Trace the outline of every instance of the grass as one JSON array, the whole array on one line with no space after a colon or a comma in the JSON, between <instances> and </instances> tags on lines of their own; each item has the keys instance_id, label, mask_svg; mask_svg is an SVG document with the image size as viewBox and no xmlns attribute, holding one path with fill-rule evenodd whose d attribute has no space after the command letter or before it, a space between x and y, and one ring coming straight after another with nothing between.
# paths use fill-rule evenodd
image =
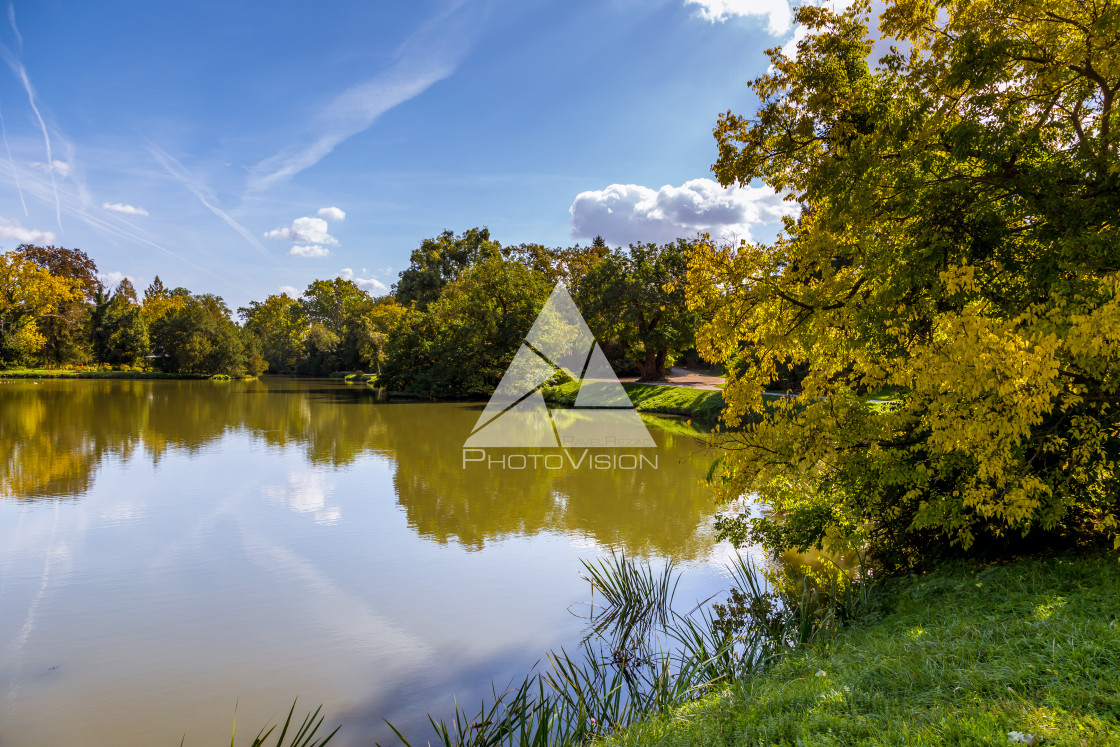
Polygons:
<instances>
[{"instance_id":1,"label":"grass","mask_svg":"<svg viewBox=\"0 0 1120 747\"><path fill-rule=\"evenodd\" d=\"M637 722L605 742L612 747L658 744L666 747L700 745L1008 745L1012 731L1040 738L1044 745L1120 745L1120 566L1114 553L1088 557L1029 560L992 567L960 567L891 582L878 596L883 610L841 631L831 640L799 648L762 673L741 680L667 714Z\"/></svg>"},{"instance_id":2,"label":"grass","mask_svg":"<svg viewBox=\"0 0 1120 747\"><path fill-rule=\"evenodd\" d=\"M102 370L91 368L87 370L79 369L49 369L17 368L15 369L0 370L0 378L17 379L66 378L101 379L198 379L211 378L207 375L175 374L153 371L131 370Z\"/></svg>"},{"instance_id":3,"label":"grass","mask_svg":"<svg viewBox=\"0 0 1120 747\"><path fill-rule=\"evenodd\" d=\"M724 407L723 395L721 391L702 390L686 387L660 386L631 383L625 383L623 386L635 407L639 412L685 416L706 423L715 423ZM565 406L573 406L579 389L579 382L570 381L563 384L543 389L544 398L551 404Z\"/></svg>"}]
</instances>

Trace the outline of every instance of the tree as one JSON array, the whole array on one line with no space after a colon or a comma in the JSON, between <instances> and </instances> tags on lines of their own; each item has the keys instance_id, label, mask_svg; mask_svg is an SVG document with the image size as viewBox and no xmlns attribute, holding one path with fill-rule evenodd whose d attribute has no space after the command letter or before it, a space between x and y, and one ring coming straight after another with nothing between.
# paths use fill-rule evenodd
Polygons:
<instances>
[{"instance_id":1,"label":"tree","mask_svg":"<svg viewBox=\"0 0 1120 747\"><path fill-rule=\"evenodd\" d=\"M0 362L11 363L26 362L43 347L47 340L40 330L40 324L54 316L58 309L80 301L82 293L80 280L55 276L19 251L0 254Z\"/></svg>"},{"instance_id":2,"label":"tree","mask_svg":"<svg viewBox=\"0 0 1120 747\"><path fill-rule=\"evenodd\" d=\"M596 337L602 341L614 341L638 367L641 381L663 380L672 355L692 346L698 319L686 302L685 288L690 245L682 239L672 244L631 244L628 250L610 251L591 267L580 281L576 297Z\"/></svg>"},{"instance_id":3,"label":"tree","mask_svg":"<svg viewBox=\"0 0 1120 747\"><path fill-rule=\"evenodd\" d=\"M336 278L332 280L317 280L312 282L304 292L300 302L310 326L306 338L304 370L309 373L325 373L338 370L348 370L364 367L361 352L361 317L373 307L373 301L369 294L358 287L353 281Z\"/></svg>"},{"instance_id":4,"label":"tree","mask_svg":"<svg viewBox=\"0 0 1120 747\"><path fill-rule=\"evenodd\" d=\"M380 378L390 387L428 396L456 397L491 394L525 338L551 289L546 279L520 263L493 254L479 261L446 287L441 295L423 311L411 307L401 315L394 334L385 345L385 360Z\"/></svg>"},{"instance_id":5,"label":"tree","mask_svg":"<svg viewBox=\"0 0 1120 747\"><path fill-rule=\"evenodd\" d=\"M147 324L140 306L136 300L136 293L130 281L124 278L111 295L99 287L94 297L94 306L91 317L91 336L93 353L98 362L116 365L136 365L149 353L149 337Z\"/></svg>"},{"instance_id":6,"label":"tree","mask_svg":"<svg viewBox=\"0 0 1120 747\"><path fill-rule=\"evenodd\" d=\"M208 294L193 295L180 287L166 296L153 295L145 300L145 312L150 320L150 335L157 363L165 372L193 374L223 374L233 376L255 375L260 373L262 367L253 358L255 351L251 348L247 349L240 329L230 320L228 308L220 297Z\"/></svg>"},{"instance_id":7,"label":"tree","mask_svg":"<svg viewBox=\"0 0 1120 747\"><path fill-rule=\"evenodd\" d=\"M400 280L394 287L396 298L403 305L415 304L422 311L439 297L444 287L456 279L467 269L483 259L497 255L501 248L500 244L491 240L488 228L472 228L458 235L447 229L439 237L425 239L419 248L412 251L408 268L400 273Z\"/></svg>"},{"instance_id":8,"label":"tree","mask_svg":"<svg viewBox=\"0 0 1120 747\"><path fill-rule=\"evenodd\" d=\"M382 362L385 358L385 349L391 338L397 331L400 324L407 310L391 296L386 296L376 300L372 308L361 317L358 324L359 352L366 367L375 369L380 375Z\"/></svg>"},{"instance_id":9,"label":"tree","mask_svg":"<svg viewBox=\"0 0 1120 747\"><path fill-rule=\"evenodd\" d=\"M772 246L701 244L690 269L691 304L712 317L699 333L699 349L707 358L732 363L725 418L736 442L715 472L726 497L757 491L773 512L759 521L724 525L764 540L775 550L821 544L868 546L887 567L909 567L952 549L1001 547L1117 535L1120 498L1120 168L1117 164L1120 16L1113 2L1006 0L909 0L892 2L880 18L881 31L911 52L893 52L872 67L862 1L840 16L823 7L801 6L796 19L810 31L791 58L771 49L772 71L751 83L762 104L754 118L725 113L715 129L720 155L713 169L724 185L762 180L803 207ZM790 365L805 367L798 398L764 397L763 386Z\"/></svg>"},{"instance_id":10,"label":"tree","mask_svg":"<svg viewBox=\"0 0 1120 747\"><path fill-rule=\"evenodd\" d=\"M303 305L285 293L268 297L262 302L252 301L248 307L239 308L238 312L244 323L244 329L259 340L260 352L269 370L275 373L292 373L299 367L304 351L305 338L308 332L309 324Z\"/></svg>"},{"instance_id":11,"label":"tree","mask_svg":"<svg viewBox=\"0 0 1120 747\"><path fill-rule=\"evenodd\" d=\"M77 281L80 293L61 302L52 309L50 314L42 316L37 325L44 338L44 342L38 353L46 362L56 365L83 361L87 356L86 338L93 296L100 285L97 267L94 261L81 250L60 247L23 244L15 250L23 257L56 277Z\"/></svg>"}]
</instances>

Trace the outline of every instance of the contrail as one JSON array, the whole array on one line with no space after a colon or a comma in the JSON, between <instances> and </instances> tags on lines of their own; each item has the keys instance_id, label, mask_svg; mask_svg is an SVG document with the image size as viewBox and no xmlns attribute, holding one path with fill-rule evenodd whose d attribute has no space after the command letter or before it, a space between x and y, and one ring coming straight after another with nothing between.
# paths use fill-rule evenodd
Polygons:
<instances>
[{"instance_id":1,"label":"contrail","mask_svg":"<svg viewBox=\"0 0 1120 747\"><path fill-rule=\"evenodd\" d=\"M20 183L18 174L6 135L6 129L2 113L2 108L0 108L0 137L2 137L12 171L14 179L24 212L26 217L29 215L22 188Z\"/></svg>"},{"instance_id":2,"label":"contrail","mask_svg":"<svg viewBox=\"0 0 1120 747\"><path fill-rule=\"evenodd\" d=\"M54 174L54 163L51 142L48 129L36 103L34 89L23 65L14 58L6 47L0 47L0 50L11 68L21 80L28 95L29 103L40 125L46 148L46 160L47 170L51 180L52 190L56 207L56 220L60 230L62 229L61 218L61 206Z\"/></svg>"},{"instance_id":3,"label":"contrail","mask_svg":"<svg viewBox=\"0 0 1120 747\"><path fill-rule=\"evenodd\" d=\"M17 26L16 21L14 7L14 3L9 3L8 10L8 19L12 29L16 37L20 51L23 49L23 38Z\"/></svg>"},{"instance_id":4,"label":"contrail","mask_svg":"<svg viewBox=\"0 0 1120 747\"><path fill-rule=\"evenodd\" d=\"M186 170L178 161L154 144L149 143L149 150L152 155L170 175L181 183L207 208L231 227L264 256L273 259L267 250L257 238L227 213L212 203L214 196L205 194L204 190L197 185Z\"/></svg>"}]
</instances>

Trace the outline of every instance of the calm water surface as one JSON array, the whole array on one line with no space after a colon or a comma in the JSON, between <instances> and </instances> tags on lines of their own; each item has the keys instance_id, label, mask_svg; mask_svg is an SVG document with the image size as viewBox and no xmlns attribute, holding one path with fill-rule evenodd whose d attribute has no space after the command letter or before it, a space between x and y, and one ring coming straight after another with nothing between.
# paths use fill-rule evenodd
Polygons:
<instances>
[{"instance_id":1,"label":"calm water surface","mask_svg":"<svg viewBox=\"0 0 1120 747\"><path fill-rule=\"evenodd\" d=\"M501 470L462 464L461 447L480 413L479 404L377 404L368 389L327 381L272 379L258 382L156 381L11 381L0 383L0 745L168 745L223 744L235 719L245 736L285 714L295 696L308 710L322 703L341 746L395 742L381 720L387 717L422 744L430 737L424 712L449 715L453 697L473 707L496 682L519 678L550 649L577 644L584 623L568 609L590 598L579 561L618 550L652 559L674 558L687 567L678 598L701 600L724 586L727 549L713 543L710 526L715 507L702 480L713 455L683 431L655 428L657 470Z\"/></svg>"}]
</instances>

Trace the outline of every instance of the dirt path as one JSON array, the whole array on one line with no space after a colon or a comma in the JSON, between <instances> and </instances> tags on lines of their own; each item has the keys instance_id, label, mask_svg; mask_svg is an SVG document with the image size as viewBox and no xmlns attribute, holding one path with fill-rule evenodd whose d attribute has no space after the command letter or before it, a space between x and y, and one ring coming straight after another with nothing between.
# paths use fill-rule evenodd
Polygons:
<instances>
[{"instance_id":1,"label":"dirt path","mask_svg":"<svg viewBox=\"0 0 1120 747\"><path fill-rule=\"evenodd\" d=\"M667 374L667 380L659 382L640 382L644 384L659 386L674 386L692 388L702 390L714 391L718 390L720 385L725 383L725 378L692 371L684 368L672 367ZM637 377L621 377L620 380L625 383L637 383Z\"/></svg>"}]
</instances>

